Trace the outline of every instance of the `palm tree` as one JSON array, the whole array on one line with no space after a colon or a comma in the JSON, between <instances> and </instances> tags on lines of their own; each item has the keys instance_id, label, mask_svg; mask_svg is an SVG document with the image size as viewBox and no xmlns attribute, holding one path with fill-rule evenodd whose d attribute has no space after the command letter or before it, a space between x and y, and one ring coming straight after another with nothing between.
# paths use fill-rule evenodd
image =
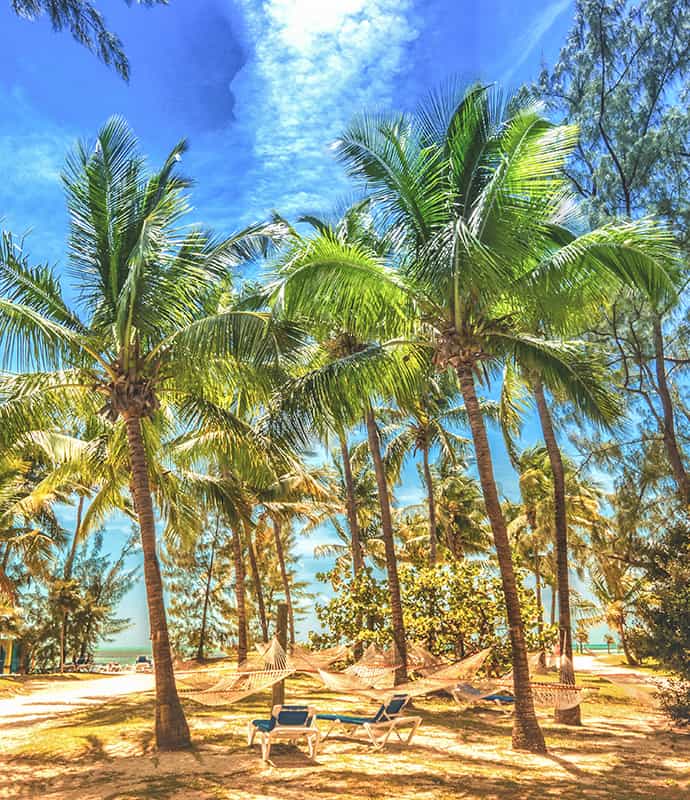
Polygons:
<instances>
[{"instance_id":1,"label":"palm tree","mask_svg":"<svg viewBox=\"0 0 690 800\"><path fill-rule=\"evenodd\" d=\"M628 621L635 608L643 599L646 588L646 578L622 556L628 539L616 528L617 521L614 517L613 525L599 526L592 534L589 566L590 584L596 607L582 617L587 625L604 623L611 629L618 633L627 663L633 666L637 664L637 660L630 646L628 635Z\"/></svg>"},{"instance_id":2,"label":"palm tree","mask_svg":"<svg viewBox=\"0 0 690 800\"><path fill-rule=\"evenodd\" d=\"M107 29L104 18L93 3L88 0L12 0L11 7L18 16L32 21L46 15L55 31L69 30L76 41L86 47L107 65L112 65L124 80L129 80L130 66L119 37ZM151 7L160 4L167 4L168 0L124 0L128 5L137 4Z\"/></svg>"},{"instance_id":3,"label":"palm tree","mask_svg":"<svg viewBox=\"0 0 690 800\"><path fill-rule=\"evenodd\" d=\"M520 607L506 526L499 501L485 421L477 392L477 381L484 385L509 358L537 372L549 388L572 383L571 398L584 409L602 404L600 387L591 374L590 351L584 344L535 336L528 322L537 312L542 320L561 311L558 291L577 282L588 301L597 296L603 303L622 276L659 294L673 292L673 283L664 267L675 260L672 235L649 220L602 228L553 247L556 230L569 220L572 203L561 169L577 140L574 127L554 126L542 117L538 106L516 102L504 106L496 92L476 86L460 96L433 96L417 115L364 117L347 130L336 144L336 152L352 176L363 182L391 241L399 247L399 274L385 273L380 255L365 248L345 248L326 234L293 257L280 289L284 310L318 318L338 314L342 325L381 342L395 313L417 328L439 371L453 370L457 374L471 431L484 502L491 526L505 595L512 651L516 710L512 745L542 753L546 748L534 711Z\"/></svg>"},{"instance_id":4,"label":"palm tree","mask_svg":"<svg viewBox=\"0 0 690 800\"><path fill-rule=\"evenodd\" d=\"M67 390L103 403L101 410L123 432L132 501L140 528L156 683L156 741L159 748L174 749L189 746L189 731L175 685L156 541L152 483L162 432L204 416L204 406L197 401L205 386L215 386L232 365L247 361L273 363L286 337L274 336L270 319L256 312L207 313L208 287L223 278L229 266L255 254L267 242L265 231L253 228L221 242L182 223L189 206L184 191L189 182L178 174L177 165L187 146L183 140L172 150L161 169L148 175L135 138L123 120L115 117L102 127L93 148L81 143L69 158L63 177L70 219L69 256L79 295L78 309L69 308L57 278L48 267L28 268L20 259L0 262L0 280L5 298L0 301L0 328L6 354L31 367L50 367L54 370L15 378L16 392L48 398ZM157 485L159 506L165 515L177 513L177 498L170 482Z\"/></svg>"},{"instance_id":5,"label":"palm tree","mask_svg":"<svg viewBox=\"0 0 690 800\"><path fill-rule=\"evenodd\" d=\"M423 481L427 497L429 540L429 563L433 566L437 561L437 544L438 540L436 500L430 461L430 452L435 446L440 448L441 456L447 463L455 463L467 442L448 428L452 425L465 424L467 420L464 407L452 403L458 388L447 380L443 383L430 381L429 390L411 400L400 409L391 410L386 415L396 429L390 431L386 449L386 461L397 481L406 458L421 451Z\"/></svg>"}]
</instances>

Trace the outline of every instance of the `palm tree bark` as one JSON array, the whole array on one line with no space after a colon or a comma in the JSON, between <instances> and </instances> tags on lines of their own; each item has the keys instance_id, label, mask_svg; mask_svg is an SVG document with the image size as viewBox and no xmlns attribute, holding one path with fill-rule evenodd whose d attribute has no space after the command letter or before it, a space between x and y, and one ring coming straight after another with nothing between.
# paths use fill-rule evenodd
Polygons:
<instances>
[{"instance_id":1,"label":"palm tree bark","mask_svg":"<svg viewBox=\"0 0 690 800\"><path fill-rule=\"evenodd\" d=\"M156 745L159 749L172 750L190 747L189 730L176 688L163 593L163 586L156 546L155 518L149 482L147 458L144 447L140 416L136 414L125 414L125 421L129 452L132 497L140 528L144 566L144 573L153 653L156 695L155 724Z\"/></svg>"},{"instance_id":2,"label":"palm tree bark","mask_svg":"<svg viewBox=\"0 0 690 800\"><path fill-rule=\"evenodd\" d=\"M657 388L662 408L662 431L664 444L677 487L677 490L681 500L686 507L690 506L690 477L686 471L676 433L672 399L667 379L662 325L660 316L655 316L653 324L653 336L655 355L655 367Z\"/></svg>"},{"instance_id":3,"label":"palm tree bark","mask_svg":"<svg viewBox=\"0 0 690 800\"><path fill-rule=\"evenodd\" d=\"M202 615L197 652L197 660L204 661L204 653L210 591L213 573L213 568L215 556L215 550L219 532L220 521L217 516L214 536L212 541L205 588Z\"/></svg>"},{"instance_id":4,"label":"palm tree bark","mask_svg":"<svg viewBox=\"0 0 690 800\"><path fill-rule=\"evenodd\" d=\"M69 553L64 566L64 579L68 581L71 577L74 563L80 539L80 532L85 498L82 494L79 498L76 517L75 530Z\"/></svg>"},{"instance_id":5,"label":"palm tree bark","mask_svg":"<svg viewBox=\"0 0 690 800\"><path fill-rule=\"evenodd\" d=\"M619 632L621 641L621 645L625 655L626 663L631 666L637 666L638 662L631 652L627 638L624 623L619 623Z\"/></svg>"},{"instance_id":6,"label":"palm tree bark","mask_svg":"<svg viewBox=\"0 0 690 800\"><path fill-rule=\"evenodd\" d=\"M346 495L346 507L350 531L352 560L353 564L353 578L357 578L364 568L364 561L357 510L355 486L346 435L343 431L338 434L340 444ZM359 641L355 641L353 650L355 659L358 660L363 655L363 644ZM362 615L358 614L355 619L355 626L358 631L362 628Z\"/></svg>"},{"instance_id":7,"label":"palm tree bark","mask_svg":"<svg viewBox=\"0 0 690 800\"><path fill-rule=\"evenodd\" d=\"M364 560L357 514L357 506L354 481L347 442L344 433L340 433L339 437L346 493L346 506L351 538L351 546L353 566L353 574L356 578L364 567Z\"/></svg>"},{"instance_id":8,"label":"palm tree bark","mask_svg":"<svg viewBox=\"0 0 690 800\"><path fill-rule=\"evenodd\" d=\"M429 535L429 562L431 566L435 566L437 562L436 514L436 508L433 487L433 482L429 462L429 457L428 446L425 444L422 449L423 457L423 469L425 482L427 491L428 505Z\"/></svg>"},{"instance_id":9,"label":"palm tree bark","mask_svg":"<svg viewBox=\"0 0 690 800\"><path fill-rule=\"evenodd\" d=\"M272 523L276 549L288 613L288 619L290 639L291 644L295 644L295 633L294 618L289 577L287 570L282 539L282 524L280 520L277 516L272 516Z\"/></svg>"},{"instance_id":10,"label":"palm tree bark","mask_svg":"<svg viewBox=\"0 0 690 800\"><path fill-rule=\"evenodd\" d=\"M370 407L366 413L366 422L369 447L373 460L381 513L381 522L385 553L394 642L401 662L395 673L395 684L407 681L407 672L406 668L407 656L406 641L398 574L389 494L384 464L381 452L379 433L373 411Z\"/></svg>"},{"instance_id":11,"label":"palm tree bark","mask_svg":"<svg viewBox=\"0 0 690 800\"><path fill-rule=\"evenodd\" d=\"M247 659L248 651L247 618L245 590L245 569L239 528L232 533L231 542L233 555L235 578L235 592L238 630L237 641L237 660L239 665Z\"/></svg>"},{"instance_id":12,"label":"palm tree bark","mask_svg":"<svg viewBox=\"0 0 690 800\"><path fill-rule=\"evenodd\" d=\"M246 542L252 574L252 578L262 634L262 639L266 644L269 640L268 633L268 625L262 584L257 562L255 549L249 525L245 525Z\"/></svg>"},{"instance_id":13,"label":"palm tree bark","mask_svg":"<svg viewBox=\"0 0 690 800\"><path fill-rule=\"evenodd\" d=\"M570 608L568 537L565 476L562 457L557 441L543 385L537 377L532 383L539 418L553 477L554 499L555 544L557 568L560 659L560 683L575 685L575 677L573 661L572 632ZM555 718L557 722L570 725L581 725L581 710L579 705L569 709L555 709Z\"/></svg>"},{"instance_id":14,"label":"palm tree bark","mask_svg":"<svg viewBox=\"0 0 690 800\"><path fill-rule=\"evenodd\" d=\"M75 529L70 549L64 565L63 576L65 581L70 581L72 573L80 538L81 523L85 497L81 495L78 502ZM64 672L65 660L65 647L67 628L69 616L68 612L64 611L62 616L60 642L60 672Z\"/></svg>"},{"instance_id":15,"label":"palm tree bark","mask_svg":"<svg viewBox=\"0 0 690 800\"><path fill-rule=\"evenodd\" d=\"M505 520L500 505L486 429L482 413L475 390L474 377L471 365L460 365L457 370L461 389L473 438L477 466L487 514L491 525L501 576L506 605L512 654L513 678L515 701L515 713L512 737L513 748L541 753L547 752L543 735L536 718L531 688L526 646L517 586Z\"/></svg>"}]
</instances>

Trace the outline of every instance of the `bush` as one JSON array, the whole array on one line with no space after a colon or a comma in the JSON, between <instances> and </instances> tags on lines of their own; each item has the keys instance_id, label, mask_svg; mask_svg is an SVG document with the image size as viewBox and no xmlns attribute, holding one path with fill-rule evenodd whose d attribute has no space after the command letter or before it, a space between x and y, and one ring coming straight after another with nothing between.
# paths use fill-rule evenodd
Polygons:
<instances>
[{"instance_id":1,"label":"bush","mask_svg":"<svg viewBox=\"0 0 690 800\"><path fill-rule=\"evenodd\" d=\"M670 680L657 694L662 710L675 722L685 725L690 724L690 681L682 678L678 678Z\"/></svg>"}]
</instances>

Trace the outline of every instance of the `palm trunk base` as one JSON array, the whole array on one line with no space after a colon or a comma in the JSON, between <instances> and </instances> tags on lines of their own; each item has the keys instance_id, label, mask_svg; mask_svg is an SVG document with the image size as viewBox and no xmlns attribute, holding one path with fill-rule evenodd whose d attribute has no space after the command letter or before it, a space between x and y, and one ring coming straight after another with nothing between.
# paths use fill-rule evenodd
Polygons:
<instances>
[{"instance_id":1,"label":"palm trunk base","mask_svg":"<svg viewBox=\"0 0 690 800\"><path fill-rule=\"evenodd\" d=\"M581 707L578 705L573 708L565 709L556 709L554 715L554 721L560 724L572 726L582 726Z\"/></svg>"},{"instance_id":2,"label":"palm trunk base","mask_svg":"<svg viewBox=\"0 0 690 800\"><path fill-rule=\"evenodd\" d=\"M155 727L156 745L158 750L169 751L191 748L191 739L189 730L181 704L178 700L170 703L158 704L156 710Z\"/></svg>"},{"instance_id":3,"label":"palm trunk base","mask_svg":"<svg viewBox=\"0 0 690 800\"><path fill-rule=\"evenodd\" d=\"M547 750L543 734L539 725L535 717L531 714L521 715L516 713L512 733L512 748L515 750L526 751L539 754L546 754Z\"/></svg>"},{"instance_id":4,"label":"palm trunk base","mask_svg":"<svg viewBox=\"0 0 690 800\"><path fill-rule=\"evenodd\" d=\"M582 726L581 706L578 705L573 708L565 709L556 709L554 715L555 722L566 725L575 726ZM562 684L575 685L575 674L572 659L567 658L561 660L561 666L559 675L559 679ZM572 644L570 641L566 647L572 652Z\"/></svg>"}]
</instances>

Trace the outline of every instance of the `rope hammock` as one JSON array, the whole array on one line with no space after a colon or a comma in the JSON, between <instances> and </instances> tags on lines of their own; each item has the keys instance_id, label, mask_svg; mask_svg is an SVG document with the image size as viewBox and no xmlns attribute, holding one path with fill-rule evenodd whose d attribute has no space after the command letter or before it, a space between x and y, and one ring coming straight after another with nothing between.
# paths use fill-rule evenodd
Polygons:
<instances>
[{"instance_id":1,"label":"rope hammock","mask_svg":"<svg viewBox=\"0 0 690 800\"><path fill-rule=\"evenodd\" d=\"M439 667L433 672L422 678L393 686L382 686L364 678L346 671L342 673L336 673L319 670L319 676L327 688L340 693L349 693L361 695L371 699L379 700L392 692L409 694L411 697L420 696L447 689L452 686L460 680L471 680L480 668L490 651L486 649L459 662Z\"/></svg>"},{"instance_id":2,"label":"rope hammock","mask_svg":"<svg viewBox=\"0 0 690 800\"><path fill-rule=\"evenodd\" d=\"M333 663L343 659L349 655L350 649L348 645L341 645L317 651L312 651L305 647L294 644L289 648L288 661L296 671L308 673L316 673L321 669L325 669Z\"/></svg>"},{"instance_id":3,"label":"rope hammock","mask_svg":"<svg viewBox=\"0 0 690 800\"><path fill-rule=\"evenodd\" d=\"M427 670L431 670L443 666L444 662L440 657L434 655L418 643L410 642L407 645L407 666L408 670L423 673Z\"/></svg>"},{"instance_id":4,"label":"rope hammock","mask_svg":"<svg viewBox=\"0 0 690 800\"><path fill-rule=\"evenodd\" d=\"M288 657L275 636L267 645L257 645L257 652L252 654L234 670L221 674L205 671L178 673L176 677L179 691L183 694L202 704L212 706L230 704L268 688L295 672L295 667L288 663Z\"/></svg>"},{"instance_id":5,"label":"rope hammock","mask_svg":"<svg viewBox=\"0 0 690 800\"><path fill-rule=\"evenodd\" d=\"M345 669L345 673L358 679L365 685L386 688L393 685L393 674L402 664L394 644L390 649L384 650L379 649L372 643L367 648L359 660Z\"/></svg>"}]
</instances>

